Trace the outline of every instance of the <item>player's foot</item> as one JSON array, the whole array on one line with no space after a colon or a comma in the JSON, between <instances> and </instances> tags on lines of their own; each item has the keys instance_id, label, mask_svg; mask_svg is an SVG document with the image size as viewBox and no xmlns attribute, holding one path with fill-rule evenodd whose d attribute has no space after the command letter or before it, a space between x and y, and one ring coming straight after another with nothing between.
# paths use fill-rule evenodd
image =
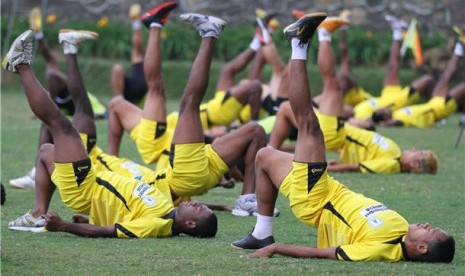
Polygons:
<instances>
[{"instance_id":1,"label":"player's foot","mask_svg":"<svg viewBox=\"0 0 465 276\"><path fill-rule=\"evenodd\" d=\"M232 178L227 179L227 178L223 176L222 178L215 187L222 187L227 189L231 189L235 187L236 181Z\"/></svg>"},{"instance_id":2,"label":"player's foot","mask_svg":"<svg viewBox=\"0 0 465 276\"><path fill-rule=\"evenodd\" d=\"M407 29L408 26L406 22L393 16L389 15L385 15L385 19L389 24L392 30L396 30L396 29L400 30L404 30Z\"/></svg>"},{"instance_id":3,"label":"player's foot","mask_svg":"<svg viewBox=\"0 0 465 276\"><path fill-rule=\"evenodd\" d=\"M45 230L45 218L43 215L37 218L35 218L30 214L30 210L27 213L19 217L15 220L8 223L8 227L10 230L25 231L33 232L37 233L46 231Z\"/></svg>"},{"instance_id":4,"label":"player's foot","mask_svg":"<svg viewBox=\"0 0 465 276\"><path fill-rule=\"evenodd\" d=\"M292 15L296 18L294 19L299 19L306 14L305 12L301 10L294 9L291 11Z\"/></svg>"},{"instance_id":5,"label":"player's foot","mask_svg":"<svg viewBox=\"0 0 465 276\"><path fill-rule=\"evenodd\" d=\"M176 8L178 4L174 1L169 1L164 3L163 3L152 9L142 14L141 19L144 25L148 28L150 28L151 23L157 23L163 26L164 25L166 24L168 20L168 16L172 10Z\"/></svg>"},{"instance_id":6,"label":"player's foot","mask_svg":"<svg viewBox=\"0 0 465 276\"><path fill-rule=\"evenodd\" d=\"M321 28L325 28L327 31L331 33L343 26L348 25L351 23L339 17L327 17L320 25L319 27Z\"/></svg>"},{"instance_id":7,"label":"player's foot","mask_svg":"<svg viewBox=\"0 0 465 276\"><path fill-rule=\"evenodd\" d=\"M29 12L29 28L35 32L41 31L42 29L42 13L41 13L39 8L37 7L33 8Z\"/></svg>"},{"instance_id":8,"label":"player's foot","mask_svg":"<svg viewBox=\"0 0 465 276\"><path fill-rule=\"evenodd\" d=\"M351 11L349 9L345 9L341 11L339 15L339 18L341 18L346 21L350 22L351 20L350 21Z\"/></svg>"},{"instance_id":9,"label":"player's foot","mask_svg":"<svg viewBox=\"0 0 465 276\"><path fill-rule=\"evenodd\" d=\"M141 12L141 5L139 4L132 4L129 9L128 15L130 20L133 21L139 19Z\"/></svg>"},{"instance_id":10,"label":"player's foot","mask_svg":"<svg viewBox=\"0 0 465 276\"><path fill-rule=\"evenodd\" d=\"M279 22L276 18L277 14L276 12L268 12L262 9L257 8L255 11L255 15L262 20L264 26L266 26L269 32L273 32L274 31L279 27ZM256 21L255 23L255 27L259 27Z\"/></svg>"},{"instance_id":11,"label":"player's foot","mask_svg":"<svg viewBox=\"0 0 465 276\"><path fill-rule=\"evenodd\" d=\"M289 25L283 30L284 34L288 37L289 40L293 38L298 38L302 44L307 44L320 24L327 16L327 14L323 12L316 13L312 13L304 15L300 19L293 23Z\"/></svg>"},{"instance_id":12,"label":"player's foot","mask_svg":"<svg viewBox=\"0 0 465 276\"><path fill-rule=\"evenodd\" d=\"M258 212L258 206L256 197L253 193L253 195L239 197L236 201L235 205L232 211L232 215L237 216L245 217L248 216L257 216ZM279 216L280 212L279 210L275 208L273 214L274 218L275 217Z\"/></svg>"},{"instance_id":13,"label":"player's foot","mask_svg":"<svg viewBox=\"0 0 465 276\"><path fill-rule=\"evenodd\" d=\"M213 37L217 38L221 33L226 25L226 21L216 17L212 16L208 16L200 14L194 13L187 13L179 16L184 21L193 24L199 32L201 37Z\"/></svg>"},{"instance_id":14,"label":"player's foot","mask_svg":"<svg viewBox=\"0 0 465 276\"><path fill-rule=\"evenodd\" d=\"M257 201L255 195L251 195L248 197L239 197L236 201L235 205L232 211L232 215L236 216L240 216L244 217L248 216L252 216L253 214L258 212L258 208Z\"/></svg>"},{"instance_id":15,"label":"player's foot","mask_svg":"<svg viewBox=\"0 0 465 276\"><path fill-rule=\"evenodd\" d=\"M264 23L262 19L258 17L256 17L255 23L257 27L256 28L255 35L259 40L261 44L262 45L266 45L272 42L271 41L270 35L267 28Z\"/></svg>"},{"instance_id":16,"label":"player's foot","mask_svg":"<svg viewBox=\"0 0 465 276\"><path fill-rule=\"evenodd\" d=\"M453 26L453 31L455 35L456 40L464 46L465 46L465 33L457 26Z\"/></svg>"},{"instance_id":17,"label":"player's foot","mask_svg":"<svg viewBox=\"0 0 465 276\"><path fill-rule=\"evenodd\" d=\"M16 66L20 64L31 64L33 47L33 42L34 32L31 30L27 30L17 37L11 46L9 50L5 56L2 62L2 67L7 70L13 73L17 73Z\"/></svg>"},{"instance_id":18,"label":"player's foot","mask_svg":"<svg viewBox=\"0 0 465 276\"><path fill-rule=\"evenodd\" d=\"M38 32L42 30L42 17L40 8L36 7L35 7L31 9L29 13L29 22L30 30L31 28L34 32Z\"/></svg>"},{"instance_id":19,"label":"player's foot","mask_svg":"<svg viewBox=\"0 0 465 276\"><path fill-rule=\"evenodd\" d=\"M81 30L62 29L60 30L59 31L59 42L62 44L64 51L65 54L75 54L77 53L79 48L78 45L83 42L89 40L93 40L97 38L99 34L91 31Z\"/></svg>"},{"instance_id":20,"label":"player's foot","mask_svg":"<svg viewBox=\"0 0 465 276\"><path fill-rule=\"evenodd\" d=\"M252 236L252 234L250 234L240 240L234 242L230 245L233 247L241 249L259 249L267 246L271 244L275 243L274 237L272 236L262 239L258 239Z\"/></svg>"},{"instance_id":21,"label":"player's foot","mask_svg":"<svg viewBox=\"0 0 465 276\"><path fill-rule=\"evenodd\" d=\"M34 189L35 187L35 167L33 167L26 175L15 179L11 179L9 182L10 186L17 189Z\"/></svg>"}]
</instances>

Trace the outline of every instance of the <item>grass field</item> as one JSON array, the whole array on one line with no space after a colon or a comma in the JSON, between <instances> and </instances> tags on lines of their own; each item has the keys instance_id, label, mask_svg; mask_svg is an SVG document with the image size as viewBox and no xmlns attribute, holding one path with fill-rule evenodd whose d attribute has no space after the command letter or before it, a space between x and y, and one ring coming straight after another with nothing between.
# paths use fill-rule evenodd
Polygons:
<instances>
[{"instance_id":1,"label":"grass field","mask_svg":"<svg viewBox=\"0 0 465 276\"><path fill-rule=\"evenodd\" d=\"M148 275L310 275L333 274L377 275L465 275L465 219L463 213L465 209L465 141L462 141L458 149L453 149L458 130L458 116L454 115L447 120L447 124L429 129L390 129L380 128L379 132L395 139L402 148L427 148L436 151L440 161L440 169L438 175L388 175L332 174L339 180L354 190L376 199L398 211L410 222L424 221L443 228L456 238L456 255L452 264L444 265L409 263L350 263L325 260L307 260L279 257L268 259L245 259L239 257L246 252L229 247L230 243L249 233L255 223L255 218L238 218L224 212L219 212L219 229L216 239L195 239L184 236L166 239L119 240L115 239L88 239L64 233L49 233L35 234L11 231L7 227L8 222L23 214L33 206L34 194L32 190L14 190L8 186L8 180L22 175L33 166L37 144L39 121L34 119L15 75L5 86L2 82L1 101L1 179L6 186L7 200L1 211L1 271L3 275ZM313 245L316 239L316 231L306 227L292 215L285 199L279 197L277 207L281 212L280 217L274 220L274 234L277 241L294 244ZM197 199L204 202L232 205L240 191L240 186L232 190L218 188ZM64 219L69 220L72 214L61 202L57 194L51 203L50 210L58 211ZM122 148L122 155L140 161L132 143L126 135ZM106 121L98 121L99 144L106 149ZM177 105L174 101L170 103L170 109L174 109ZM96 86L97 81L92 81L91 85Z\"/></svg>"}]
</instances>

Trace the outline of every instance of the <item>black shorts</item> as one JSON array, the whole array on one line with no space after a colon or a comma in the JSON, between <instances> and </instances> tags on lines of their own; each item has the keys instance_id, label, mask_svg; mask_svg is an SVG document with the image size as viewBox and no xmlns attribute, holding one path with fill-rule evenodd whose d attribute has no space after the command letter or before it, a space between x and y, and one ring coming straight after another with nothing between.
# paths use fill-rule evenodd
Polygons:
<instances>
[{"instance_id":1,"label":"black shorts","mask_svg":"<svg viewBox=\"0 0 465 276\"><path fill-rule=\"evenodd\" d=\"M66 115L70 116L74 115L75 109L75 107L70 94L66 87L58 92L56 98L55 96L54 101L58 108Z\"/></svg>"},{"instance_id":2,"label":"black shorts","mask_svg":"<svg viewBox=\"0 0 465 276\"><path fill-rule=\"evenodd\" d=\"M144 97L147 92L148 88L146 82L144 73L143 64L141 61L140 63L136 63L132 64L132 70L130 75L125 76L124 85L124 98L129 101L133 103L137 103L141 101Z\"/></svg>"}]
</instances>

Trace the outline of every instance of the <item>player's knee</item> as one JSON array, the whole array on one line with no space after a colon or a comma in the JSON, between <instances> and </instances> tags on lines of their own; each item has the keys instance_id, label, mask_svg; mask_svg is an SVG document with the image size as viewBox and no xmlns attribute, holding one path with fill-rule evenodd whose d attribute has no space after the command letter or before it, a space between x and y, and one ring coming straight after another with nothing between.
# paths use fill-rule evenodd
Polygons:
<instances>
[{"instance_id":1,"label":"player's knee","mask_svg":"<svg viewBox=\"0 0 465 276\"><path fill-rule=\"evenodd\" d=\"M250 122L245 126L248 126L250 129L249 134L250 132L253 136L255 140L256 139L259 141L264 141L266 145L266 141L267 139L265 131L261 125L256 122Z\"/></svg>"},{"instance_id":2,"label":"player's knee","mask_svg":"<svg viewBox=\"0 0 465 276\"><path fill-rule=\"evenodd\" d=\"M123 102L127 101L121 96L114 96L110 101L108 105L108 108L109 112L117 112L117 111L123 103Z\"/></svg>"},{"instance_id":3,"label":"player's knee","mask_svg":"<svg viewBox=\"0 0 465 276\"><path fill-rule=\"evenodd\" d=\"M271 147L263 147L265 148L261 148L257 153L255 159L255 168L257 169L261 168L266 167L267 163L268 162L269 162L271 154L275 151L277 151L273 148Z\"/></svg>"},{"instance_id":4,"label":"player's knee","mask_svg":"<svg viewBox=\"0 0 465 276\"><path fill-rule=\"evenodd\" d=\"M39 149L38 154L39 161L43 163L53 162L54 152L54 145L50 143L44 143L46 144L42 144Z\"/></svg>"},{"instance_id":5,"label":"player's knee","mask_svg":"<svg viewBox=\"0 0 465 276\"><path fill-rule=\"evenodd\" d=\"M112 71L111 72L113 77L118 76L124 76L124 69L122 65L120 64L116 64L112 67Z\"/></svg>"}]
</instances>

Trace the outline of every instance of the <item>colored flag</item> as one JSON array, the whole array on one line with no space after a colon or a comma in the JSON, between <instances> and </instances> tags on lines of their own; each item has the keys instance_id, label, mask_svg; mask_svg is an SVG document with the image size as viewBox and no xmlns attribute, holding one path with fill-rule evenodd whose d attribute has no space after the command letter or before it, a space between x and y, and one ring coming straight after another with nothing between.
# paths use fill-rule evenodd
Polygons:
<instances>
[{"instance_id":1,"label":"colored flag","mask_svg":"<svg viewBox=\"0 0 465 276\"><path fill-rule=\"evenodd\" d=\"M401 48L401 54L403 58L405 54L408 47L412 52L417 66L422 66L423 64L423 58L420 40L418 31L416 27L417 23L417 21L415 18L411 20Z\"/></svg>"}]
</instances>

